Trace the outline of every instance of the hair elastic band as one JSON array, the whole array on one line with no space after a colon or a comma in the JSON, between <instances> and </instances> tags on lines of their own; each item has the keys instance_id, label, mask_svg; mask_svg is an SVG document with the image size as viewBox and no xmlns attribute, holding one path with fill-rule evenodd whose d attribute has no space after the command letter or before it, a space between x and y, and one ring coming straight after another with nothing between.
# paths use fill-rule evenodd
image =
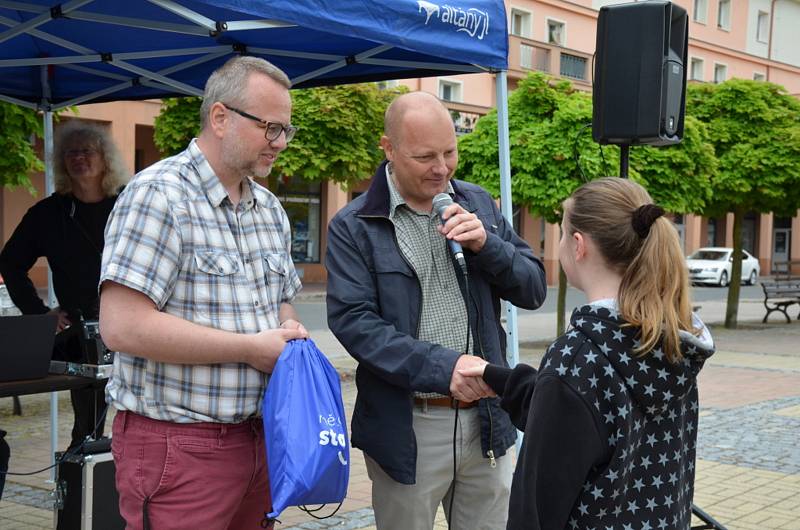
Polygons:
<instances>
[{"instance_id":1,"label":"hair elastic band","mask_svg":"<svg viewBox=\"0 0 800 530\"><path fill-rule=\"evenodd\" d=\"M641 239L645 239L649 234L650 228L656 219L664 215L666 211L661 207L652 203L643 205L633 211L631 221L633 229Z\"/></svg>"}]
</instances>

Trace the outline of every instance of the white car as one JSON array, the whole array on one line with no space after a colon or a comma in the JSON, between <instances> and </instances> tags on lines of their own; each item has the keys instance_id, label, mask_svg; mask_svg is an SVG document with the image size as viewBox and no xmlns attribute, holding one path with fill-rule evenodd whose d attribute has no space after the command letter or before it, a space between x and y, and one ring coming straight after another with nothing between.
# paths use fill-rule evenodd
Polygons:
<instances>
[{"instance_id":1,"label":"white car","mask_svg":"<svg viewBox=\"0 0 800 530\"><path fill-rule=\"evenodd\" d=\"M722 287L727 286L731 278L733 249L724 247L708 247L699 249L686 258L689 271L689 280L693 283L700 283L715 284ZM758 260L746 251L742 249L743 255L741 273L741 280L749 285L754 285L760 273L760 266Z\"/></svg>"}]
</instances>

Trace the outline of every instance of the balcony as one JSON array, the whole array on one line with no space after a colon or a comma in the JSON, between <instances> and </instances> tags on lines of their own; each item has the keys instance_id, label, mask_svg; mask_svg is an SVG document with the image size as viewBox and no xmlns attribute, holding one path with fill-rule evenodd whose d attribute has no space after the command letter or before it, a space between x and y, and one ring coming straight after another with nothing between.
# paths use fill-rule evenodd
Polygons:
<instances>
[{"instance_id":1,"label":"balcony","mask_svg":"<svg viewBox=\"0 0 800 530\"><path fill-rule=\"evenodd\" d=\"M591 54L586 53L509 34L509 69L508 74L510 79L517 80L524 78L531 71L538 71L546 73L556 78L564 78L572 81L576 88L584 90L591 90L592 77L591 64Z\"/></svg>"},{"instance_id":2,"label":"balcony","mask_svg":"<svg viewBox=\"0 0 800 530\"><path fill-rule=\"evenodd\" d=\"M472 132L477 121L480 117L488 113L491 109L487 107L476 105L450 101L446 100L441 101L450 113L452 119L458 136Z\"/></svg>"}]
</instances>

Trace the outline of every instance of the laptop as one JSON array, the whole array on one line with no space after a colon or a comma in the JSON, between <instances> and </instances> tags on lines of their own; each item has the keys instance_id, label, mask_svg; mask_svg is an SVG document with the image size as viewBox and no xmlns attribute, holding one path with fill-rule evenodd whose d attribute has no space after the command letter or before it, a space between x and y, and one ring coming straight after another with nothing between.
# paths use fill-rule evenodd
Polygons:
<instances>
[{"instance_id":1,"label":"laptop","mask_svg":"<svg viewBox=\"0 0 800 530\"><path fill-rule=\"evenodd\" d=\"M53 348L57 323L57 315L29 315L6 317L0 317L0 382L34 379L42 378L48 375Z\"/></svg>"}]
</instances>

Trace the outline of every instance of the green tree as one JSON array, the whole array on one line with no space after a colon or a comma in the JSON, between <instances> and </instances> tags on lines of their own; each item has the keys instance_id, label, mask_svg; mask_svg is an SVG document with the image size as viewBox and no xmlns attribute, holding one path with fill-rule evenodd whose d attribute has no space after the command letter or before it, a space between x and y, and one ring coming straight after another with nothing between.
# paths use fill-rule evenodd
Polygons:
<instances>
[{"instance_id":1,"label":"green tree","mask_svg":"<svg viewBox=\"0 0 800 530\"><path fill-rule=\"evenodd\" d=\"M349 85L292 90L293 106L292 121L299 129L295 138L277 160L273 170L276 174L314 181L329 179L347 186L371 176L375 168L384 157L379 147L379 139L383 129L383 116L387 105L406 88L385 90L374 84ZM200 98L165 99L160 113L156 119L154 141L164 155L174 154L185 148L190 139L198 134L200 125L199 114Z\"/></svg>"},{"instance_id":2,"label":"green tree","mask_svg":"<svg viewBox=\"0 0 800 530\"><path fill-rule=\"evenodd\" d=\"M0 186L22 186L34 195L36 191L30 180L30 172L44 170L44 165L37 155L33 141L36 137L41 138L43 134L43 127L41 119L34 110L29 109L8 103L0 102L0 123L3 123L3 130L0 136L0 151L3 155L0 159Z\"/></svg>"},{"instance_id":3,"label":"green tree","mask_svg":"<svg viewBox=\"0 0 800 530\"><path fill-rule=\"evenodd\" d=\"M763 213L774 212L779 215L794 216L800 206L800 102L788 94L783 87L771 83L737 79L732 79L720 84L691 84L687 93L687 111L706 124L719 161L719 172L712 182L714 196L705 209L705 214L715 216L730 212L734 214L733 238L734 246L731 281L728 293L725 327L736 328L740 287L742 238L741 228L744 215L751 211Z\"/></svg>"},{"instance_id":4,"label":"green tree","mask_svg":"<svg viewBox=\"0 0 800 530\"><path fill-rule=\"evenodd\" d=\"M202 100L200 97L183 97L181 98L168 98L162 99L159 115L154 119L154 143L163 156L172 156L184 150L192 138L196 137L200 131L200 108Z\"/></svg>"},{"instance_id":5,"label":"green tree","mask_svg":"<svg viewBox=\"0 0 800 530\"><path fill-rule=\"evenodd\" d=\"M560 223L563 201L584 181L602 176L618 174L619 152L617 148L600 148L591 138L592 103L589 95L574 89L565 81L554 82L544 75L535 73L522 80L509 98L509 114L512 200L536 216L542 217L549 223ZM683 143L665 148L635 147L631 149L630 177L647 187L655 201L674 213L683 213L702 210L710 196L710 178L715 172L715 161L706 128L695 120L687 119ZM497 153L496 113L492 111L478 121L474 132L460 138L459 147L461 162L460 177L480 184L495 196L499 196L499 173ZM566 279L560 270L559 281L557 333L563 332Z\"/></svg>"}]
</instances>

